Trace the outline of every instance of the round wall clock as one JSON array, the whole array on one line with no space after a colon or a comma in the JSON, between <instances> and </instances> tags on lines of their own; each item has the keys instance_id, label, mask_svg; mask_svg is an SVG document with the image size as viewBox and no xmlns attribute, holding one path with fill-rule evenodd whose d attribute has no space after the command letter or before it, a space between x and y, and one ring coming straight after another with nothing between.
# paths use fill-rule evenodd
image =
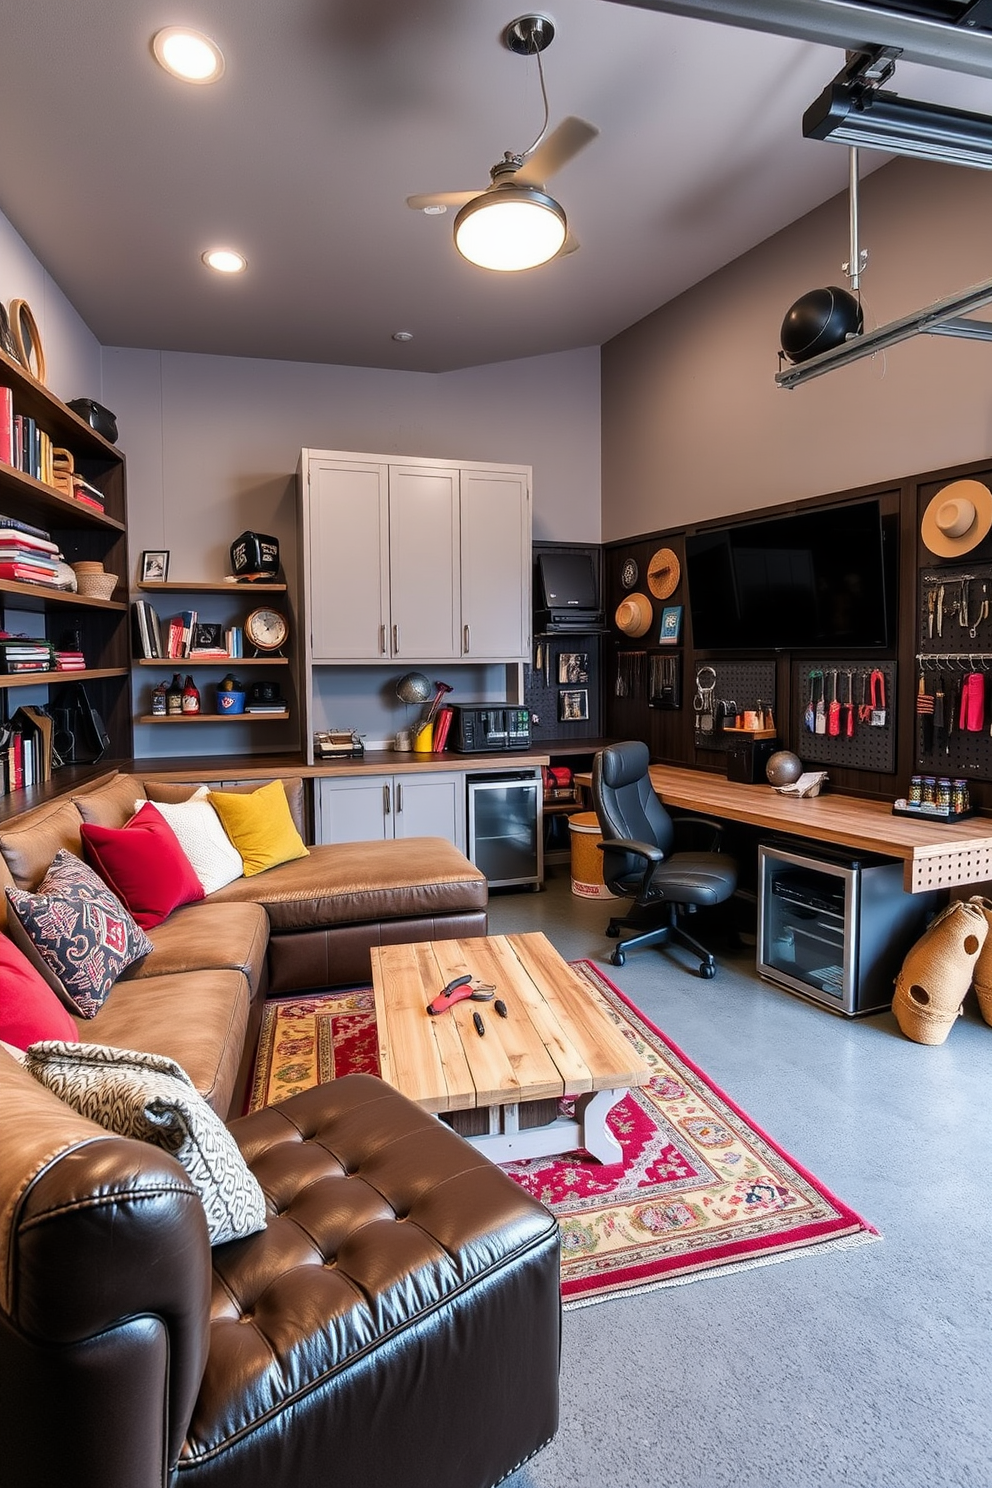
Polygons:
<instances>
[{"instance_id":1,"label":"round wall clock","mask_svg":"<svg viewBox=\"0 0 992 1488\"><path fill-rule=\"evenodd\" d=\"M621 583L624 589L629 590L636 584L639 574L638 566L636 561L633 557L628 557L622 562L620 573L620 577Z\"/></svg>"},{"instance_id":2,"label":"round wall clock","mask_svg":"<svg viewBox=\"0 0 992 1488\"><path fill-rule=\"evenodd\" d=\"M279 650L285 643L288 637L288 622L282 614L270 607L260 607L249 614L244 623L245 636L258 651L272 652Z\"/></svg>"}]
</instances>

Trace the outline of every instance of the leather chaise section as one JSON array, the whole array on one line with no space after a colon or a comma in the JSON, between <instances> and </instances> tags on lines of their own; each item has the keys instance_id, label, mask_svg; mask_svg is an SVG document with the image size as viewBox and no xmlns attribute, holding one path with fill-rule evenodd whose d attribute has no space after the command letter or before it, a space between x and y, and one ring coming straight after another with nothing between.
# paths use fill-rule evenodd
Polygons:
<instances>
[{"instance_id":1,"label":"leather chaise section","mask_svg":"<svg viewBox=\"0 0 992 1488\"><path fill-rule=\"evenodd\" d=\"M285 1418L296 1427L292 1449L300 1481L329 1482L403 1483L405 1488L485 1488L507 1469L507 1431L520 1434L522 1456L535 1450L554 1433L559 1337L558 1229L553 1217L471 1147L374 1077L350 1076L233 1123L232 1130L265 1192L272 1213L265 1234L215 1248L209 1358L179 1466L180 1481L229 1487L270 1478L286 1449ZM495 1443L478 1419L487 1398L498 1399L503 1435ZM411 1419L409 1400L430 1378L431 1393ZM404 1417L403 1439L397 1440L389 1422Z\"/></svg>"},{"instance_id":2,"label":"leather chaise section","mask_svg":"<svg viewBox=\"0 0 992 1488\"><path fill-rule=\"evenodd\" d=\"M249 899L266 907L273 933L327 926L411 917L427 917L487 908L488 890L486 878L446 839L426 837L392 841L318 845L310 848L308 857L283 864L253 877L237 880L212 894L207 902L212 905Z\"/></svg>"}]
</instances>

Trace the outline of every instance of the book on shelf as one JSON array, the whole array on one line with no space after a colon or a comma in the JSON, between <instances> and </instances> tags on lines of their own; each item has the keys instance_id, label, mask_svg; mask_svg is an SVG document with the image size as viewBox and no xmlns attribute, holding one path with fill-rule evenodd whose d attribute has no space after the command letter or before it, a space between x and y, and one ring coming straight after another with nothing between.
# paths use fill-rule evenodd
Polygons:
<instances>
[{"instance_id":1,"label":"book on shelf","mask_svg":"<svg viewBox=\"0 0 992 1488\"><path fill-rule=\"evenodd\" d=\"M43 540L47 543L51 544L51 548L57 550L57 545L52 541L51 534L48 530L39 528L7 516L0 516L0 530L8 530Z\"/></svg>"},{"instance_id":2,"label":"book on shelf","mask_svg":"<svg viewBox=\"0 0 992 1488\"><path fill-rule=\"evenodd\" d=\"M52 774L53 754L53 719L45 710L31 705L23 705L17 709L11 721L11 726L22 734L25 757L25 785L49 780Z\"/></svg>"},{"instance_id":3,"label":"book on shelf","mask_svg":"<svg viewBox=\"0 0 992 1488\"><path fill-rule=\"evenodd\" d=\"M168 622L167 643L167 649L166 654L169 659L181 659L183 655L182 647L183 625L181 616L172 616Z\"/></svg>"},{"instance_id":4,"label":"book on shelf","mask_svg":"<svg viewBox=\"0 0 992 1488\"><path fill-rule=\"evenodd\" d=\"M161 635L158 622L158 617L152 606L146 601L140 599L133 602L132 608L134 640L137 652L145 659L156 659L162 657Z\"/></svg>"},{"instance_id":5,"label":"book on shelf","mask_svg":"<svg viewBox=\"0 0 992 1488\"><path fill-rule=\"evenodd\" d=\"M22 528L16 528L8 524L10 519L0 519L0 546L6 549L15 548L20 551L41 556L51 557L59 553L59 547L50 537Z\"/></svg>"},{"instance_id":6,"label":"book on shelf","mask_svg":"<svg viewBox=\"0 0 992 1488\"><path fill-rule=\"evenodd\" d=\"M0 579L20 582L53 585L58 570L43 567L18 561L0 561Z\"/></svg>"},{"instance_id":7,"label":"book on shelf","mask_svg":"<svg viewBox=\"0 0 992 1488\"><path fill-rule=\"evenodd\" d=\"M241 627L233 626L226 629L225 635L227 654L231 659L243 659L243 631Z\"/></svg>"},{"instance_id":8,"label":"book on shelf","mask_svg":"<svg viewBox=\"0 0 992 1488\"><path fill-rule=\"evenodd\" d=\"M246 713L260 715L270 714L280 715L288 712L288 704L284 703L260 704L247 704L245 711Z\"/></svg>"},{"instance_id":9,"label":"book on shelf","mask_svg":"<svg viewBox=\"0 0 992 1488\"><path fill-rule=\"evenodd\" d=\"M0 536L0 562L20 564L47 571L55 579L61 571L61 563L47 552L35 550L12 543L5 543Z\"/></svg>"},{"instance_id":10,"label":"book on shelf","mask_svg":"<svg viewBox=\"0 0 992 1488\"><path fill-rule=\"evenodd\" d=\"M14 427L13 394L11 389L7 387L0 387L0 461L10 466L14 466Z\"/></svg>"}]
</instances>

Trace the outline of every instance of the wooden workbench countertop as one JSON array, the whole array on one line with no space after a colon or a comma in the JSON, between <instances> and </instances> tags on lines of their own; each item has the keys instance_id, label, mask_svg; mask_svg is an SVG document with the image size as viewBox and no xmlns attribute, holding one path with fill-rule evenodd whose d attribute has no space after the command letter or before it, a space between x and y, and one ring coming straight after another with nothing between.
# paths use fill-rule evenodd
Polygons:
<instances>
[{"instance_id":1,"label":"wooden workbench countertop","mask_svg":"<svg viewBox=\"0 0 992 1488\"><path fill-rule=\"evenodd\" d=\"M780 833L900 859L905 863L904 886L911 892L985 882L992 877L992 818L978 816L950 825L892 815L890 804L825 791L816 797L802 798L783 795L767 785L734 783L721 776L678 767L654 765L649 768L653 786L666 805L741 822Z\"/></svg>"}]
</instances>

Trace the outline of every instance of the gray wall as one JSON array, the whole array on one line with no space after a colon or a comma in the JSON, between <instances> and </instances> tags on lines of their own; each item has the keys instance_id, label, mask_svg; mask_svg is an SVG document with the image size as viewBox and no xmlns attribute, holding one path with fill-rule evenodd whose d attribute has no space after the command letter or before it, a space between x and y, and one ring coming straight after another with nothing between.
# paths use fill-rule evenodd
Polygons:
<instances>
[{"instance_id":1,"label":"gray wall","mask_svg":"<svg viewBox=\"0 0 992 1488\"><path fill-rule=\"evenodd\" d=\"M28 301L36 321L47 365L46 382L50 389L64 401L85 396L102 401L101 349L98 341L41 264L5 218L0 213L0 299L6 306L15 297Z\"/></svg>"},{"instance_id":2,"label":"gray wall","mask_svg":"<svg viewBox=\"0 0 992 1488\"><path fill-rule=\"evenodd\" d=\"M104 349L105 400L117 415L128 466L131 557L150 547L170 549L173 575L189 579L217 577L227 572L229 542L247 526L276 534L284 546L284 567L291 573L294 560L293 480L301 447L529 464L534 468L534 537L556 540L600 541L599 350L587 349L444 374L429 374L164 352Z\"/></svg>"},{"instance_id":3,"label":"gray wall","mask_svg":"<svg viewBox=\"0 0 992 1488\"><path fill-rule=\"evenodd\" d=\"M992 450L992 345L922 336L788 392L775 385L781 319L800 294L819 285L847 283L840 266L848 258L848 209L846 193L779 233L604 345L602 352L603 462L603 540L608 541L982 458ZM888 322L989 277L992 228L992 182L985 172L902 159L862 181L862 243L871 253L862 286L867 326Z\"/></svg>"}]
</instances>

